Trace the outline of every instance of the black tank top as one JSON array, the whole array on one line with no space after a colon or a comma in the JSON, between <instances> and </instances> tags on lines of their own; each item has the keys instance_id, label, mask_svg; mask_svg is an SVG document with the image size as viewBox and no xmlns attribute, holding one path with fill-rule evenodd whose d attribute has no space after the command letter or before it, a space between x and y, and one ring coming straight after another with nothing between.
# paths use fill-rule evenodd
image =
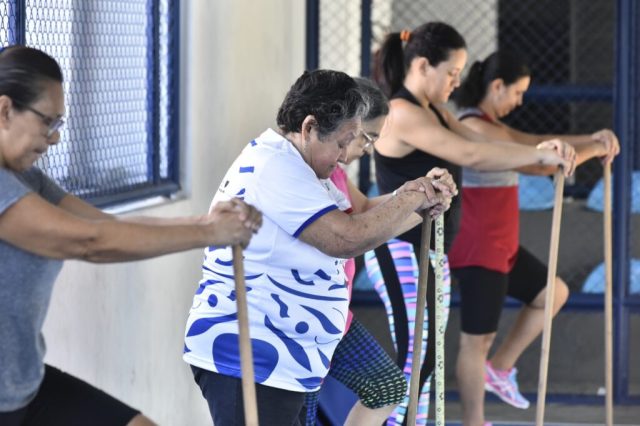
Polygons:
<instances>
[{"instance_id":1,"label":"black tank top","mask_svg":"<svg viewBox=\"0 0 640 426\"><path fill-rule=\"evenodd\" d=\"M435 167L446 168L453 177L458 187L461 188L461 167L417 149L402 157L398 158L388 157L374 151L374 158L376 169L376 178L381 195L392 192L407 181L416 179L425 176L428 171ZM455 196L450 208L445 215L445 251L448 252L458 230L460 215L460 196ZM412 243L418 256L421 234L421 224L397 237L400 239ZM422 107L416 98L404 86L394 94L390 99L404 99L416 105ZM441 114L430 102L428 107L436 116L442 126L449 129L448 125ZM434 239L432 233L432 247Z\"/></svg>"}]
</instances>

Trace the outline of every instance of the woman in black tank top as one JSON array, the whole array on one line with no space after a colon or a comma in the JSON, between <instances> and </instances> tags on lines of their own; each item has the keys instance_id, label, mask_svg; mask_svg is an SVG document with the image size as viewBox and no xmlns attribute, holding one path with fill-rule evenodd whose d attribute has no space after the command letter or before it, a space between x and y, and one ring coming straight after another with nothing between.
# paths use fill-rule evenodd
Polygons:
<instances>
[{"instance_id":1,"label":"woman in black tank top","mask_svg":"<svg viewBox=\"0 0 640 426\"><path fill-rule=\"evenodd\" d=\"M376 176L381 193L393 191L399 182L404 182L411 176L424 176L433 166L444 167L460 181L460 165L484 170L505 170L532 164L563 165L567 171L573 167L552 149L541 149L506 143L495 143L465 127L443 108L435 106L447 101L451 93L460 83L460 76L467 59L466 44L462 36L451 26L438 22L424 24L411 32L393 33L386 38L377 57L375 78L391 98L391 112L375 148ZM409 342L413 327L409 313L411 308L407 306L416 288L405 280L400 284L398 277L402 273L394 266L408 262L397 248L397 240L392 240L388 245L384 245L375 252L386 288L380 290L381 298L390 300L388 312L397 350L397 363L406 371L410 371L411 357ZM434 318L434 285L432 276L428 283L427 302L428 339L426 357L421 369L420 379L422 392L418 409L422 415L428 412L428 379L433 369L435 349L432 339L435 334L435 324L428 318ZM460 202L456 201L451 207L446 222L445 247L451 243L457 230ZM402 235L400 242L413 247L416 255L420 232L420 226ZM401 424L405 416L408 399L392 415L391 422ZM419 422L426 424L426 415Z\"/></svg>"},{"instance_id":2,"label":"woman in black tank top","mask_svg":"<svg viewBox=\"0 0 640 426\"><path fill-rule=\"evenodd\" d=\"M447 169L454 179L459 188L461 184L461 167L448 161L432 155L424 151L416 149L402 158L388 157L376 151L374 153L374 159L376 166L376 179L381 193L389 193L398 187L398 182L405 176L423 176L425 171L437 167ZM459 220L460 199L455 197L450 208L445 215L445 240L446 244L445 251L447 251L456 234ZM412 243L417 254L419 252L420 234L420 227L415 227L397 238ZM393 95L391 99L403 99L415 105L422 107L414 95L403 86ZM433 113L442 127L449 129L448 125L441 113L429 102L428 107Z\"/></svg>"}]
</instances>

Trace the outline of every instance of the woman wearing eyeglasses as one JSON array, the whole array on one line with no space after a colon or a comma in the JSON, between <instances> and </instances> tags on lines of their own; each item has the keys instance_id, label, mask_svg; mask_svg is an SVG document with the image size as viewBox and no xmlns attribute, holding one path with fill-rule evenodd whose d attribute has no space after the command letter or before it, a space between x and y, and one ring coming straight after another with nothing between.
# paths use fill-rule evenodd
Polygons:
<instances>
[{"instance_id":1,"label":"woman wearing eyeglasses","mask_svg":"<svg viewBox=\"0 0 640 426\"><path fill-rule=\"evenodd\" d=\"M328 374L351 390L358 396L358 400L345 420L345 425L380 425L404 398L408 386L403 373L376 340L357 319L353 318L353 314L349 310L345 335L336 348ZM362 78L354 78L367 105L367 112L362 121L362 129L358 137L348 146L346 157L340 162L346 166L359 159L366 153L371 154L375 143L379 137L389 110L387 98L372 81ZM354 214L360 213L388 200L393 195L389 194L369 199L353 184L342 167L338 165L330 178L337 189L346 196L348 203L342 207L343 211ZM306 398L307 412L307 425L312 426L316 424L318 392L308 393ZM345 262L345 272L349 289L351 292L355 270L355 260L351 258ZM410 229L422 221L418 214L414 214L405 220L400 232ZM434 168L427 176L435 178L451 178L444 170ZM395 193L410 190L411 184L406 184Z\"/></svg>"},{"instance_id":2,"label":"woman wearing eyeglasses","mask_svg":"<svg viewBox=\"0 0 640 426\"><path fill-rule=\"evenodd\" d=\"M456 189L449 175L443 171L436 180L422 177L402 186L397 195L384 197L376 205L354 197L351 203L329 179L339 163L347 161L351 144L362 144L362 118L369 106L354 80L344 73L330 70L316 70L303 73L292 86L282 102L277 115L278 129L268 129L248 144L227 172L213 199L212 204L240 193L264 212L264 225L244 252L250 332L253 347L258 415L261 425L293 425L306 422L305 396L318 390L330 367L336 348L343 337L348 317L349 288L344 266L345 259L361 254L403 230L403 223L417 211L425 209L434 217L447 209ZM202 274L187 321L183 359L190 365L216 425L242 424L244 417L242 406L241 370L237 336L238 331L230 249L213 247L205 251ZM358 211L349 214L350 207Z\"/></svg>"},{"instance_id":3,"label":"woman wearing eyeglasses","mask_svg":"<svg viewBox=\"0 0 640 426\"><path fill-rule=\"evenodd\" d=\"M59 66L53 58L34 48L14 46L0 52L0 213L0 423L4 426L85 424L90 425L149 425L153 423L141 413L81 380L43 363L45 345L41 330L50 301L53 285L65 259L76 259L99 263L138 260L199 247L238 244L247 245L252 235L261 225L261 215L257 210L238 200L219 204L208 215L172 219L148 218L115 218L67 193L33 165L52 146L59 142L64 110L63 77Z\"/></svg>"}]
</instances>

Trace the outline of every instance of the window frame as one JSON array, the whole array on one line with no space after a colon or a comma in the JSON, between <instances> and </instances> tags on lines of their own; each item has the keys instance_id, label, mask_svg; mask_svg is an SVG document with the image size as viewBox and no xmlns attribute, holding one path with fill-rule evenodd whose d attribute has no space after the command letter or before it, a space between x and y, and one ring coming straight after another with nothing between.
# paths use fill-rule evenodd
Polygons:
<instances>
[{"instance_id":1,"label":"window frame","mask_svg":"<svg viewBox=\"0 0 640 426\"><path fill-rule=\"evenodd\" d=\"M147 125L146 140L139 142L147 145L147 181L143 184L127 187L116 188L114 193L105 195L91 194L80 197L97 207L111 207L158 196L169 197L181 191L180 176L180 94L179 90L180 76L180 0L167 0L167 55L166 59L167 77L166 132L167 144L163 153L161 146L161 85L160 70L161 66L160 31L161 27L160 0L147 0L146 6L152 19L147 31L147 47L151 53L147 58L147 70L148 68L146 111L151 117ZM20 44L26 45L26 34L27 0L7 0L8 29L8 45ZM167 168L166 177L161 177L160 166L162 153L166 154Z\"/></svg>"}]
</instances>

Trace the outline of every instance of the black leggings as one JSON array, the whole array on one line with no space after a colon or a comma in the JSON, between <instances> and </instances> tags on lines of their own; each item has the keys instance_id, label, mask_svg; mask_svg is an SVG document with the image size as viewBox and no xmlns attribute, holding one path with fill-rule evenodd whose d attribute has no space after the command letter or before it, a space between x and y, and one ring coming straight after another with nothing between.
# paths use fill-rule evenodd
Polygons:
<instances>
[{"instance_id":1,"label":"black leggings","mask_svg":"<svg viewBox=\"0 0 640 426\"><path fill-rule=\"evenodd\" d=\"M242 385L241 379L216 373L193 366L190 366L194 375L194 379L200 388L203 396L207 401L213 422L217 426L240 426L245 424ZM292 391L271 387L255 383L259 423L263 426L300 426L305 424L306 418L305 393Z\"/></svg>"},{"instance_id":2,"label":"black leggings","mask_svg":"<svg viewBox=\"0 0 640 426\"><path fill-rule=\"evenodd\" d=\"M530 305L537 296L546 288L547 272L547 266L527 250L520 245L514 267L507 273L503 273L476 266L454 269L453 273L457 278L460 291L460 303L461 325L462 331L468 334L481 335L493 333L497 331L504 301L507 295L520 301L526 305Z\"/></svg>"},{"instance_id":3,"label":"black leggings","mask_svg":"<svg viewBox=\"0 0 640 426\"><path fill-rule=\"evenodd\" d=\"M24 408L11 412L0 413L0 426L38 426L42 425L53 426L82 426L86 425L99 426L126 426L139 412L91 385L52 366L45 365L45 373L43 381L34 399Z\"/></svg>"}]
</instances>

